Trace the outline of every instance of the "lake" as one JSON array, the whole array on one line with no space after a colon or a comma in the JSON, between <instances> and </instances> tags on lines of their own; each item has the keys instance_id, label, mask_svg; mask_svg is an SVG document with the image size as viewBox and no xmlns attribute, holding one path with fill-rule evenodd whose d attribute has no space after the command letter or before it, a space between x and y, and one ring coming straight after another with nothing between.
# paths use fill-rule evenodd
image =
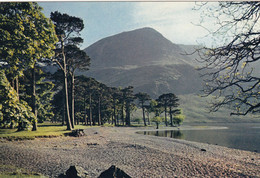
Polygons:
<instances>
[{"instance_id":1,"label":"lake","mask_svg":"<svg viewBox=\"0 0 260 178\"><path fill-rule=\"evenodd\" d=\"M139 134L150 135L165 137L169 137L178 139L182 139L186 140L191 141L206 143L223 146L227 147L255 152L260 152L260 123L215 123L211 124L193 124L190 130L176 130L154 131L146 131L138 132ZM214 126L227 127L227 129L214 129L208 130L206 126ZM198 129L202 127L204 129ZM197 130L191 130L195 128Z\"/></svg>"}]
</instances>

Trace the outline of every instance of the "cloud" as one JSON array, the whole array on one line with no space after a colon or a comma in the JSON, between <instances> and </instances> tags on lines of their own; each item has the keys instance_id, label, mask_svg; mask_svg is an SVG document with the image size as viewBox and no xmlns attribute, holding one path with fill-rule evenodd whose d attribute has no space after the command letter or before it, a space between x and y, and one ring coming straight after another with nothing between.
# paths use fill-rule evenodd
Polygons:
<instances>
[{"instance_id":1,"label":"cloud","mask_svg":"<svg viewBox=\"0 0 260 178\"><path fill-rule=\"evenodd\" d=\"M193 24L199 24L200 17L200 13L191 9L195 6L195 2L143 2L141 3L136 3L133 14L133 20L135 25L140 27L144 26L148 26L153 28L157 30L174 43L183 44L195 44L200 43L200 39L207 34L206 30Z\"/></svg>"}]
</instances>

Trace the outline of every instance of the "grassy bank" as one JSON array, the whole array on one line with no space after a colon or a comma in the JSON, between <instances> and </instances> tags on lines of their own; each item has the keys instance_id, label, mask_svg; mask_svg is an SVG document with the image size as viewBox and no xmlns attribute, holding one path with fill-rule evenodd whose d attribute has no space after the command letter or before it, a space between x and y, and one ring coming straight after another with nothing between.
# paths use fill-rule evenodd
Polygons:
<instances>
[{"instance_id":1,"label":"grassy bank","mask_svg":"<svg viewBox=\"0 0 260 178\"><path fill-rule=\"evenodd\" d=\"M0 138L4 138L8 140L14 140L33 139L39 137L46 137L46 138L50 137L54 137L65 136L63 135L72 131L70 131L66 130L66 126L63 126L51 123L44 123L38 125L38 130L36 131L21 131L17 132L17 129L0 129ZM77 125L76 124L75 129L84 129L88 127L89 126Z\"/></svg>"},{"instance_id":2,"label":"grassy bank","mask_svg":"<svg viewBox=\"0 0 260 178\"><path fill-rule=\"evenodd\" d=\"M2 178L48 178L45 176L41 175L41 174L29 171L22 168L19 168L15 166L11 165L0 165L0 170L4 170L6 171L1 171L0 176Z\"/></svg>"}]
</instances>

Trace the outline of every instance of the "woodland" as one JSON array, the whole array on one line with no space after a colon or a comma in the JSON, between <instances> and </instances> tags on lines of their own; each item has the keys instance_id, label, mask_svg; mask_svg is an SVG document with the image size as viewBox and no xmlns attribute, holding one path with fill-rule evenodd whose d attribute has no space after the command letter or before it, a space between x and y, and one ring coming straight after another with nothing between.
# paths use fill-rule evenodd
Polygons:
<instances>
[{"instance_id":1,"label":"woodland","mask_svg":"<svg viewBox=\"0 0 260 178\"><path fill-rule=\"evenodd\" d=\"M87 125L103 125L107 123L117 126L131 126L131 113L139 107L142 111L142 118L138 119L138 122L143 121L144 126L150 125L152 122L159 123L164 121L165 125L175 126L180 124L183 120L184 116L179 108L178 97L172 93L161 94L157 99L152 99L147 93L139 92L134 94L132 85L124 88L109 87L93 78L75 75L76 70L88 70L91 66L91 58L80 47L83 41L80 34L84 27L83 20L80 18L61 13L57 11L51 13L50 18L46 18L42 12L42 8L38 4L33 2L23 3L9 3L1 3L0 10L1 23L0 21L1 39L0 54L1 58L0 65L0 127L12 129L17 128L18 131L28 130L37 131L37 124L45 122L59 123L66 126L66 130L73 130L75 126L80 124ZM50 66L54 66L58 69L53 73L45 69ZM150 120L150 113L155 116ZM164 118L159 116L164 112Z\"/></svg>"}]
</instances>

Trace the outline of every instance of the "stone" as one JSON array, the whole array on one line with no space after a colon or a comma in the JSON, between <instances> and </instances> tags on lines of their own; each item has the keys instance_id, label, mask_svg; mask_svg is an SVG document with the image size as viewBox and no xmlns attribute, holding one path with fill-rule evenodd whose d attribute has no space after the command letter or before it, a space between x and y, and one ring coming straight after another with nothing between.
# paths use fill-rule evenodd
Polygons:
<instances>
[{"instance_id":1,"label":"stone","mask_svg":"<svg viewBox=\"0 0 260 178\"><path fill-rule=\"evenodd\" d=\"M97 178L132 178L128 175L122 170L118 168L114 165L113 164L110 168L101 173L99 177Z\"/></svg>"},{"instance_id":2,"label":"stone","mask_svg":"<svg viewBox=\"0 0 260 178\"><path fill-rule=\"evenodd\" d=\"M57 177L60 178L88 178L88 172L83 168L79 166L70 166L70 167L66 172L66 174L61 174Z\"/></svg>"},{"instance_id":3,"label":"stone","mask_svg":"<svg viewBox=\"0 0 260 178\"><path fill-rule=\"evenodd\" d=\"M79 137L86 135L85 134L83 129L75 129L77 130L73 130L70 134L70 136Z\"/></svg>"},{"instance_id":4,"label":"stone","mask_svg":"<svg viewBox=\"0 0 260 178\"><path fill-rule=\"evenodd\" d=\"M201 151L206 152L206 149L201 149Z\"/></svg>"}]
</instances>

